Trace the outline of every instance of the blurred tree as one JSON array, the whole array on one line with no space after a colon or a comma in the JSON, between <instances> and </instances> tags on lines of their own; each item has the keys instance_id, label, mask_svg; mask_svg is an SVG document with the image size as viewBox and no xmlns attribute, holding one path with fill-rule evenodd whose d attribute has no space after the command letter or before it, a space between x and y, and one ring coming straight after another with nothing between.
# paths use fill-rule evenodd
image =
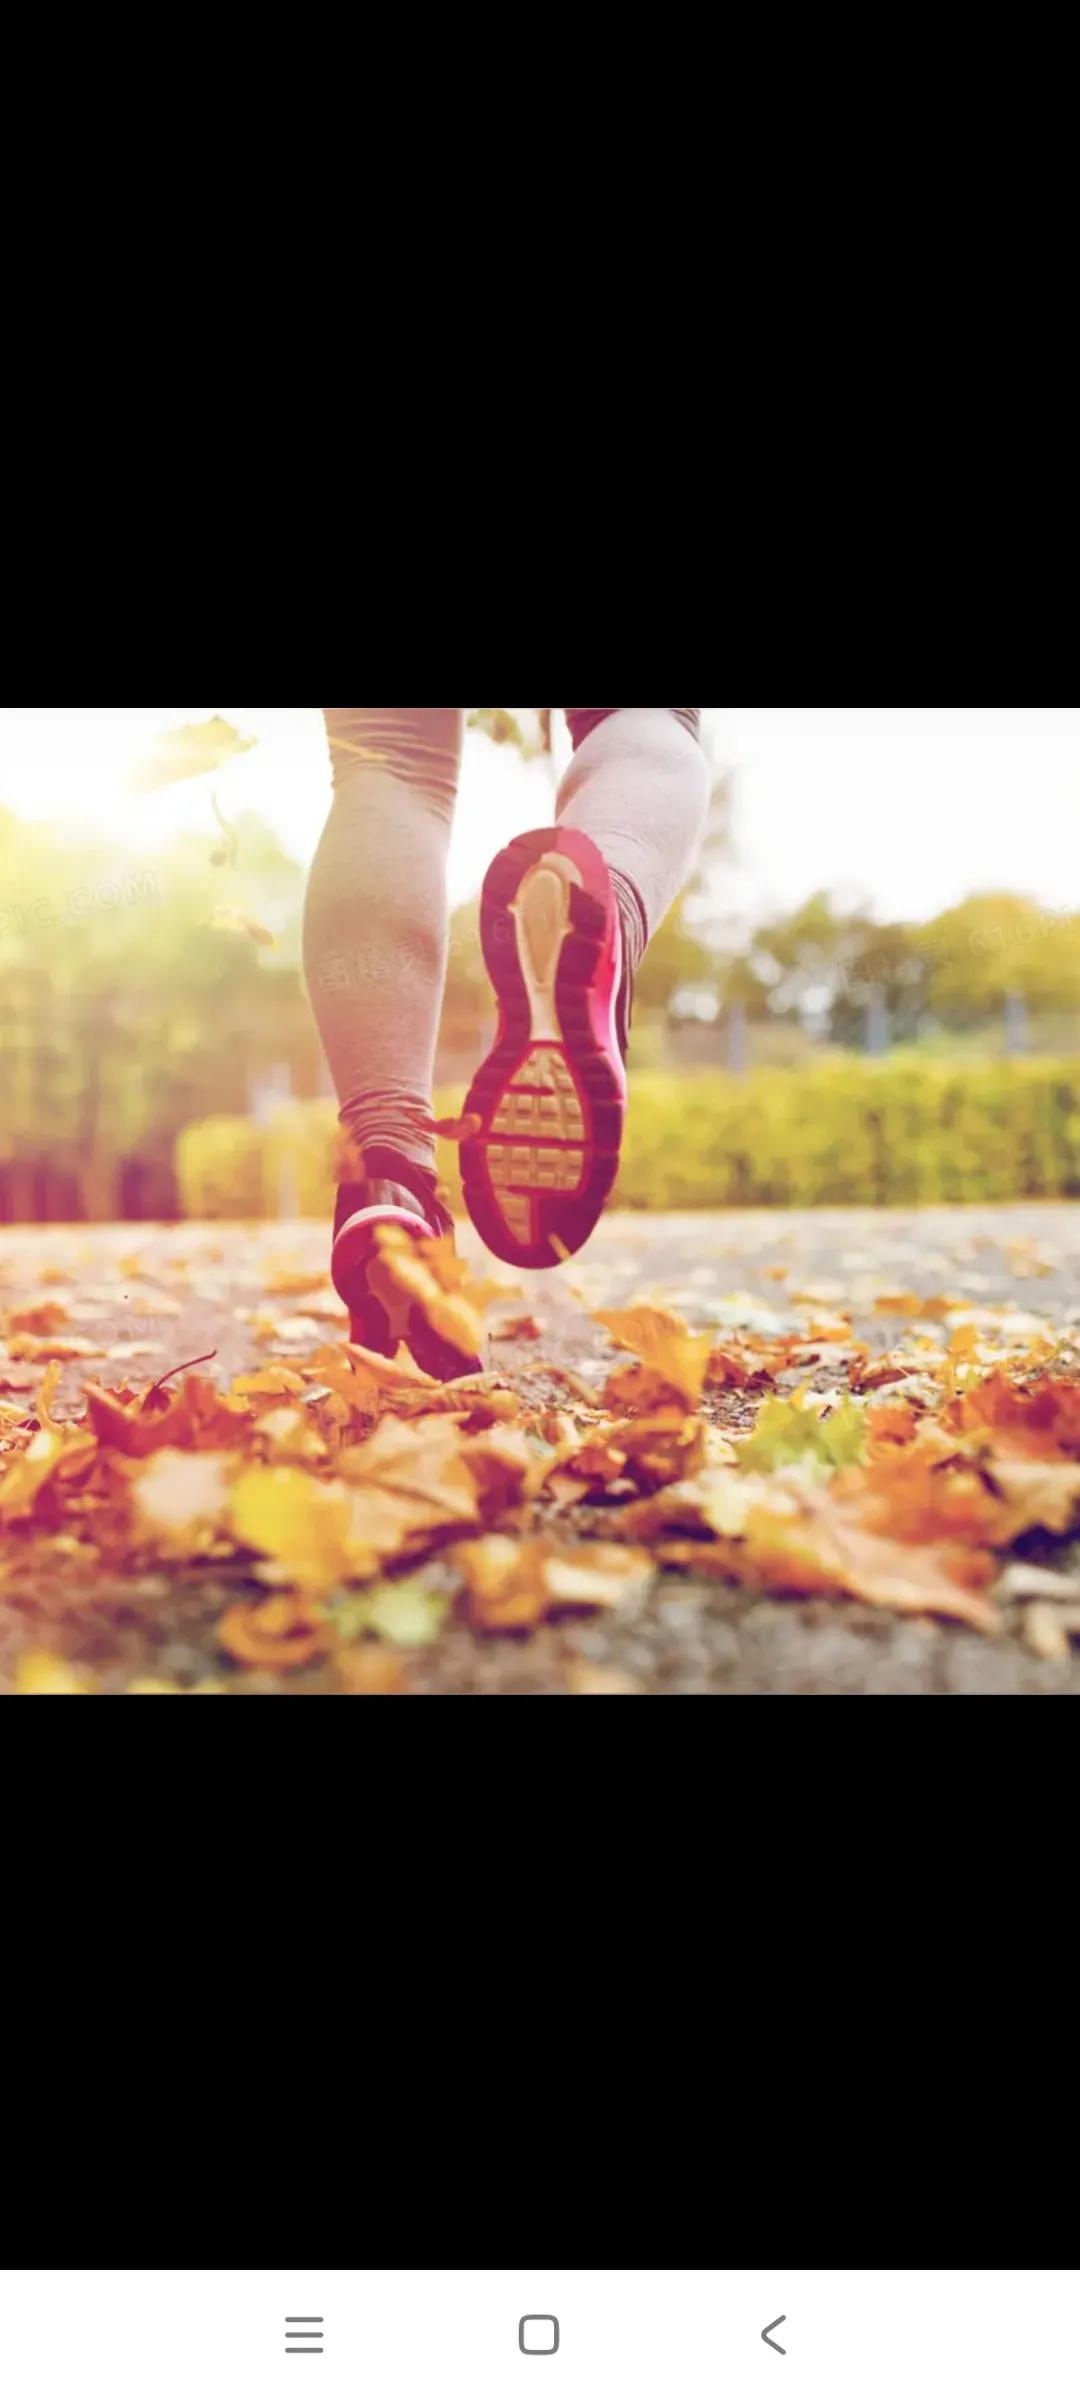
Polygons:
<instances>
[{"instance_id":1,"label":"blurred tree","mask_svg":"<svg viewBox=\"0 0 1080 2400\"><path fill-rule=\"evenodd\" d=\"M251 1073L288 1060L299 1092L318 1088L318 1050L297 970L302 873L261 823L239 822L237 867L225 876L211 864L209 838L183 837L152 857L122 860L93 836L77 839L0 814L0 1034L3 1040L5 1091L0 1123L0 1163L47 1161L72 1184L83 1216L115 1214L122 1171L133 1159L158 1162L167 1180L176 1133L194 1117L246 1109ZM273 952L210 922L221 903L281 933Z\"/></svg>"},{"instance_id":2,"label":"blurred tree","mask_svg":"<svg viewBox=\"0 0 1080 2400\"><path fill-rule=\"evenodd\" d=\"M878 1042L884 1025L893 1040L916 1038L926 1009L926 963L920 946L919 929L901 924L879 924L865 910L841 911L826 892L819 892L789 916L761 927L754 938L750 957L768 991L770 1013L782 1019L797 1019L824 1032L842 1045L865 1046L868 1025L874 1025Z\"/></svg>"},{"instance_id":3,"label":"blurred tree","mask_svg":"<svg viewBox=\"0 0 1080 2400\"><path fill-rule=\"evenodd\" d=\"M978 896L943 914L920 931L919 942L927 973L929 1007L940 1025L964 1030L1002 1015L1010 995L1024 1004L1032 1017L1080 1009L1080 917L1048 911L1029 899L1001 893Z\"/></svg>"}]
</instances>

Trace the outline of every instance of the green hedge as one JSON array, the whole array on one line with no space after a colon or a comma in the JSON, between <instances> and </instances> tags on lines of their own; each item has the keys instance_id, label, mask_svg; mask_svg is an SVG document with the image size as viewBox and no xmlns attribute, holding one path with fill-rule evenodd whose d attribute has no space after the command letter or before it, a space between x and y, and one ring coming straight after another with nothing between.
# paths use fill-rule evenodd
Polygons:
<instances>
[{"instance_id":1,"label":"green hedge","mask_svg":"<svg viewBox=\"0 0 1080 2400\"><path fill-rule=\"evenodd\" d=\"M766 1069L740 1078L712 1072L677 1077L644 1072L633 1080L630 1126L616 1201L630 1209L960 1203L1080 1196L1080 1059L952 1064L901 1052L882 1062L827 1057L800 1071ZM276 1212L283 1191L303 1214L322 1215L331 1203L337 1124L332 1105L320 1103L285 1110L268 1130L221 1118L189 1129L179 1146L179 1174L185 1210L193 1216L240 1217ZM442 1145L441 1172L459 1199L456 1153ZM445 1094L438 1107L452 1116L461 1106L461 1094Z\"/></svg>"}]
</instances>

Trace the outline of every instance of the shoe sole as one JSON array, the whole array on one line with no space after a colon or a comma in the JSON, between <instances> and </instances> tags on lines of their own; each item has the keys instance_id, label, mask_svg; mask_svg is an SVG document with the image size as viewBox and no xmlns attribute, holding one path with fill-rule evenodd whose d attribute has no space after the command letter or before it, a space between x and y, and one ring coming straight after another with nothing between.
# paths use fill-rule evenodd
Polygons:
<instances>
[{"instance_id":1,"label":"shoe sole","mask_svg":"<svg viewBox=\"0 0 1080 2400\"><path fill-rule=\"evenodd\" d=\"M343 1226L334 1243L332 1273L335 1288L350 1313L352 1342L392 1360L404 1342L421 1371L442 1384L482 1371L482 1363L476 1356L462 1352L433 1331L421 1309L402 1296L400 1308L392 1314L382 1297L370 1289L370 1271L379 1258L378 1231L386 1226L402 1227L418 1241L431 1242L433 1230L422 1217L401 1210L379 1207L359 1212Z\"/></svg>"},{"instance_id":2,"label":"shoe sole","mask_svg":"<svg viewBox=\"0 0 1080 2400\"><path fill-rule=\"evenodd\" d=\"M622 966L621 927L611 878L596 845L580 833L559 827L522 836L496 859L483 888L481 923L484 957L499 1001L500 1021L494 1049L474 1080L464 1114L481 1119L481 1130L461 1149L465 1199L473 1223L493 1255L519 1268L551 1269L582 1249L598 1222L616 1181L626 1116L626 1078L614 1023Z\"/></svg>"}]
</instances>

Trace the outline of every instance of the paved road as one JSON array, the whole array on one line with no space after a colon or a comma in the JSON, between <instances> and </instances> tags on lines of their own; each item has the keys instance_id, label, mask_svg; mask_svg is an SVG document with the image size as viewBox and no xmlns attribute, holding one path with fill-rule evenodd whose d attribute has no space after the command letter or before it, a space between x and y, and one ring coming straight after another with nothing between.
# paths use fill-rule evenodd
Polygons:
<instances>
[{"instance_id":1,"label":"paved road","mask_svg":"<svg viewBox=\"0 0 1080 2400\"><path fill-rule=\"evenodd\" d=\"M679 1308L695 1323L723 1328L755 1313L763 1328L782 1317L790 1296L812 1294L823 1309L843 1306L875 1347L888 1348L906 1328L877 1313L881 1290L965 1298L974 1306L1011 1306L1080 1341L1080 1206L1047 1205L997 1209L610 1218L586 1255L555 1278L525 1278L525 1298L507 1302L540 1318L544 1339L531 1347L502 1344L497 1363L527 1391L543 1387L538 1357L599 1373L609 1354L588 1310L650 1296ZM732 1589L666 1580L635 1611L542 1632L527 1644L481 1643L455 1628L411 1667L412 1688L421 1693L557 1694L566 1691L569 1660L628 1679L650 1693L690 1695L1080 1693L1080 1666L1041 1663L1011 1639L994 1643L945 1627L901 1620L847 1603L794 1604ZM267 1355L255 1347L260 1317L286 1321L332 1303L328 1294L266 1298L273 1274L322 1270L326 1236L317 1225L264 1228L101 1229L0 1232L0 1309L57 1293L72 1306L75 1333L108 1349L130 1344L137 1354L128 1365L93 1359L64 1370L69 1403L87 1376L146 1383L178 1362L215 1349L225 1379ZM124 1677L148 1668L191 1678L212 1664L212 1615L180 1590L167 1594L156 1613L157 1647L148 1653L144 1626L128 1621L114 1593L89 1599L81 1647L122 1689ZM25 1632L0 1608L0 1674ZM295 1326L296 1353L310 1352L312 1327ZM320 1336L335 1330L331 1319L315 1316Z\"/></svg>"}]
</instances>

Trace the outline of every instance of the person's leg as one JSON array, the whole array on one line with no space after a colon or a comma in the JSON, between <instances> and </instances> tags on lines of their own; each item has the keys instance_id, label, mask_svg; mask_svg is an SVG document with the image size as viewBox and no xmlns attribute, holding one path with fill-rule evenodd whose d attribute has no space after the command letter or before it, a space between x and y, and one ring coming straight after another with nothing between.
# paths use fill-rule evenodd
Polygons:
<instances>
[{"instance_id":1,"label":"person's leg","mask_svg":"<svg viewBox=\"0 0 1080 2400\"><path fill-rule=\"evenodd\" d=\"M561 822L588 835L603 855L615 884L631 973L639 966L646 946L686 884L705 824L711 791L708 766L699 742L700 709L566 709L576 752L560 789L558 811Z\"/></svg>"},{"instance_id":2,"label":"person's leg","mask_svg":"<svg viewBox=\"0 0 1080 2400\"><path fill-rule=\"evenodd\" d=\"M468 1312L455 1313L426 1268L414 1261L400 1274L386 1244L411 1245L453 1230L436 1188L432 1077L447 954L447 860L462 751L465 711L458 709L325 709L334 773L334 803L310 877L305 922L305 964L312 1003L338 1092L349 1163L339 1191L332 1262L333 1280L350 1313L354 1343L392 1357L403 1340L426 1372L445 1382L480 1367Z\"/></svg>"},{"instance_id":3,"label":"person's leg","mask_svg":"<svg viewBox=\"0 0 1080 2400\"><path fill-rule=\"evenodd\" d=\"M341 1104L341 1120L358 1154L390 1150L424 1170L434 1170L432 1075L445 976L448 933L447 862L464 735L464 709L325 709L334 774L334 804L311 872L304 933L305 964L311 1000Z\"/></svg>"}]
</instances>

